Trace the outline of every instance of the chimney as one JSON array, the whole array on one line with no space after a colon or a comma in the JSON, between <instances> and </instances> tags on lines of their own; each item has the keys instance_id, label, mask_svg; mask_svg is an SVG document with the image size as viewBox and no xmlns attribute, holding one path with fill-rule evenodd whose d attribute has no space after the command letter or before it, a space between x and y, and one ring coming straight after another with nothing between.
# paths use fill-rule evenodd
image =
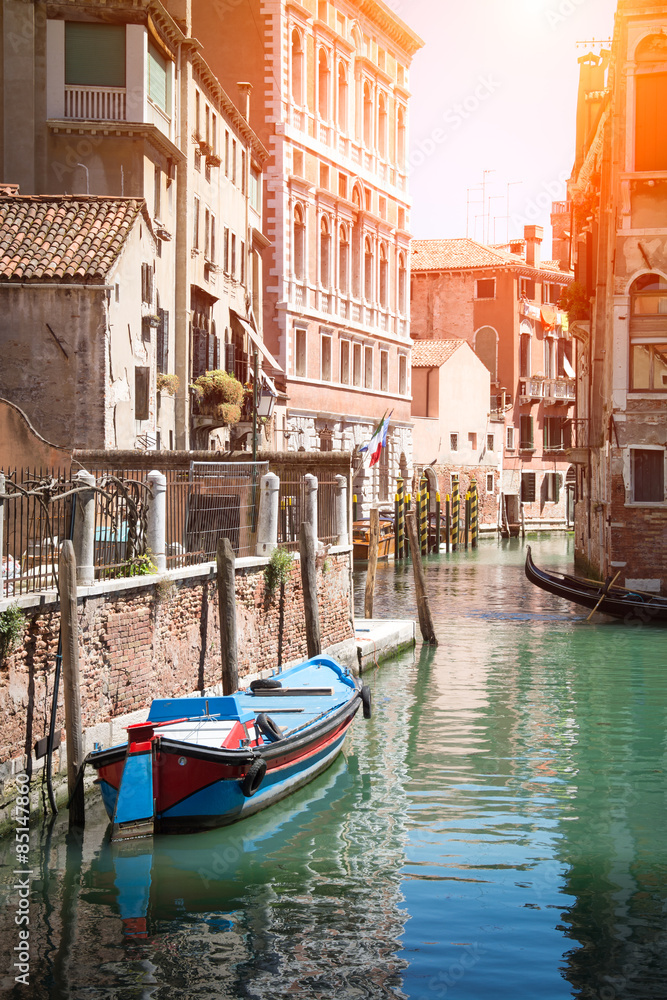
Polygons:
<instances>
[{"instance_id":1,"label":"chimney","mask_svg":"<svg viewBox=\"0 0 667 1000\"><path fill-rule=\"evenodd\" d=\"M239 82L237 85L241 98L241 107L240 109L245 119L249 124L250 106L250 94L252 90L252 84L248 82Z\"/></svg>"},{"instance_id":2,"label":"chimney","mask_svg":"<svg viewBox=\"0 0 667 1000\"><path fill-rule=\"evenodd\" d=\"M552 259L558 261L562 269L570 270L570 203L566 201L552 202L551 220L552 234Z\"/></svg>"},{"instance_id":3,"label":"chimney","mask_svg":"<svg viewBox=\"0 0 667 1000\"><path fill-rule=\"evenodd\" d=\"M540 268L540 247L543 237L543 227L535 225L526 225L524 228L524 237L526 245L526 263L530 266Z\"/></svg>"}]
</instances>

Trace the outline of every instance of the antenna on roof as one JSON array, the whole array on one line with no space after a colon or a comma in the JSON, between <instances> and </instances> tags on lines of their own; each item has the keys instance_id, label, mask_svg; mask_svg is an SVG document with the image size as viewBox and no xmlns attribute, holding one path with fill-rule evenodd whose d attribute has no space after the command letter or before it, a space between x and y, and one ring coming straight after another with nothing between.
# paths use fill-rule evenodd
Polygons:
<instances>
[{"instance_id":1,"label":"antenna on roof","mask_svg":"<svg viewBox=\"0 0 667 1000\"><path fill-rule=\"evenodd\" d=\"M507 218L506 229L506 242L509 243L509 239L510 205L510 190L509 190L511 186L520 185L524 182L521 181L516 181L512 182L507 182L507 213L506 220Z\"/></svg>"}]
</instances>

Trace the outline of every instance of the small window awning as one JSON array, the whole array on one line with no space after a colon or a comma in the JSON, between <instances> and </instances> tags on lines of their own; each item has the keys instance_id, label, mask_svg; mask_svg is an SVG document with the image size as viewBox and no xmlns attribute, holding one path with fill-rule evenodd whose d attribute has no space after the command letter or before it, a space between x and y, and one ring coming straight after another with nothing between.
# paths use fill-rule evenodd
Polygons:
<instances>
[{"instance_id":1,"label":"small window awning","mask_svg":"<svg viewBox=\"0 0 667 1000\"><path fill-rule=\"evenodd\" d=\"M251 341L270 366L270 367L283 374L284 370L265 346L258 334L247 321L236 312L230 309L231 314L238 322L247 334Z\"/></svg>"}]
</instances>

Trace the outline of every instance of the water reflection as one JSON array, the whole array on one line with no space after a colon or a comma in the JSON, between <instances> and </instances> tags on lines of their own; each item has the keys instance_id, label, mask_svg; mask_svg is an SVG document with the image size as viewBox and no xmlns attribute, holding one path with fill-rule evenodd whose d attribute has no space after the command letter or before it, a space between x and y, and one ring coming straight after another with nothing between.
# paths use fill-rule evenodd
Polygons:
<instances>
[{"instance_id":1,"label":"water reflection","mask_svg":"<svg viewBox=\"0 0 667 1000\"><path fill-rule=\"evenodd\" d=\"M31 997L124 1000L172 997L174 990L194 998L425 998L639 1000L667 996L665 799L667 695L663 630L632 628L601 618L587 625L586 614L527 584L521 542L484 542L476 552L429 560L425 571L440 645L399 657L366 677L373 690L374 719L351 727L343 757L313 783L267 811L224 830L110 846L102 807L90 803L84 842L66 835L63 815L50 835L34 830L30 856L35 871L31 901ZM378 567L376 612L387 617L416 615L410 567ZM3 867L0 987L17 1000L28 995L7 976L15 937L12 908L13 843L0 843ZM563 539L532 541L539 565L565 569L572 555Z\"/></svg>"}]
</instances>

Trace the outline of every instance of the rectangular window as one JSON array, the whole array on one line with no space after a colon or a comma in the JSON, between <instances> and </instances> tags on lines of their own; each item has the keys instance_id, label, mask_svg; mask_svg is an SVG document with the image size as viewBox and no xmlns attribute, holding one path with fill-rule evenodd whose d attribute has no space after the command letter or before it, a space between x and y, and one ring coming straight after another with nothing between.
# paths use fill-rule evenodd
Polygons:
<instances>
[{"instance_id":1,"label":"rectangular window","mask_svg":"<svg viewBox=\"0 0 667 1000\"><path fill-rule=\"evenodd\" d=\"M156 357L157 371L164 373L168 373L169 355L169 312L163 309L158 309L159 324L157 332Z\"/></svg>"},{"instance_id":2,"label":"rectangular window","mask_svg":"<svg viewBox=\"0 0 667 1000\"><path fill-rule=\"evenodd\" d=\"M535 280L523 277L519 279L519 294L521 298L525 298L531 300L535 300Z\"/></svg>"},{"instance_id":3,"label":"rectangular window","mask_svg":"<svg viewBox=\"0 0 667 1000\"><path fill-rule=\"evenodd\" d=\"M544 283L543 288L543 302L557 305L561 296L561 285L550 283Z\"/></svg>"},{"instance_id":4,"label":"rectangular window","mask_svg":"<svg viewBox=\"0 0 667 1000\"><path fill-rule=\"evenodd\" d=\"M233 232L231 236L230 269L230 273L233 278L236 276L236 236Z\"/></svg>"},{"instance_id":5,"label":"rectangular window","mask_svg":"<svg viewBox=\"0 0 667 1000\"><path fill-rule=\"evenodd\" d=\"M364 349L364 384L365 388L373 389L373 348L366 346Z\"/></svg>"},{"instance_id":6,"label":"rectangular window","mask_svg":"<svg viewBox=\"0 0 667 1000\"><path fill-rule=\"evenodd\" d=\"M150 369L146 367L135 367L135 420L147 420L149 417L149 398L150 376Z\"/></svg>"},{"instance_id":7,"label":"rectangular window","mask_svg":"<svg viewBox=\"0 0 667 1000\"><path fill-rule=\"evenodd\" d=\"M631 367L630 386L631 390L662 391L667 391L667 343L655 344L645 344L631 343Z\"/></svg>"},{"instance_id":8,"label":"rectangular window","mask_svg":"<svg viewBox=\"0 0 667 1000\"><path fill-rule=\"evenodd\" d=\"M656 449L631 449L632 489L632 498L634 502L661 503L665 501L664 482L664 451Z\"/></svg>"},{"instance_id":9,"label":"rectangular window","mask_svg":"<svg viewBox=\"0 0 667 1000\"><path fill-rule=\"evenodd\" d=\"M347 200L348 183L347 176L344 174L339 172L338 179L338 189L339 197Z\"/></svg>"},{"instance_id":10,"label":"rectangular window","mask_svg":"<svg viewBox=\"0 0 667 1000\"><path fill-rule=\"evenodd\" d=\"M241 193L245 195L246 189L246 152L242 150L241 157Z\"/></svg>"},{"instance_id":11,"label":"rectangular window","mask_svg":"<svg viewBox=\"0 0 667 1000\"><path fill-rule=\"evenodd\" d=\"M514 430L515 430L513 426L508 426L506 429L506 446L508 450L514 450Z\"/></svg>"},{"instance_id":12,"label":"rectangular window","mask_svg":"<svg viewBox=\"0 0 667 1000\"><path fill-rule=\"evenodd\" d=\"M151 264L147 263L142 263L142 302L144 303L151 304L153 296L153 268Z\"/></svg>"},{"instance_id":13,"label":"rectangular window","mask_svg":"<svg viewBox=\"0 0 667 1000\"><path fill-rule=\"evenodd\" d=\"M324 381L331 381L332 375L331 367L332 353L332 337L324 334L321 338L321 379Z\"/></svg>"},{"instance_id":14,"label":"rectangular window","mask_svg":"<svg viewBox=\"0 0 667 1000\"><path fill-rule=\"evenodd\" d=\"M530 371L531 363L531 336L523 332L520 337L520 376L525 377L529 377L531 373Z\"/></svg>"},{"instance_id":15,"label":"rectangular window","mask_svg":"<svg viewBox=\"0 0 667 1000\"><path fill-rule=\"evenodd\" d=\"M558 503L560 498L560 486L561 478L559 473L546 473L544 479L544 496L546 501L551 502Z\"/></svg>"},{"instance_id":16,"label":"rectangular window","mask_svg":"<svg viewBox=\"0 0 667 1000\"><path fill-rule=\"evenodd\" d=\"M149 100L166 114L170 114L171 97L170 90L170 68L169 61L149 40L148 45L148 73L147 88Z\"/></svg>"},{"instance_id":17,"label":"rectangular window","mask_svg":"<svg viewBox=\"0 0 667 1000\"><path fill-rule=\"evenodd\" d=\"M384 350L380 350L380 389L383 393L388 391L388 351Z\"/></svg>"},{"instance_id":18,"label":"rectangular window","mask_svg":"<svg viewBox=\"0 0 667 1000\"><path fill-rule=\"evenodd\" d=\"M663 72L651 72L635 74L636 102L635 133L635 171L646 171L667 170L667 133L664 127L664 116L667 103L667 74Z\"/></svg>"},{"instance_id":19,"label":"rectangular window","mask_svg":"<svg viewBox=\"0 0 667 1000\"><path fill-rule=\"evenodd\" d=\"M492 452L494 451L494 435L490 433L487 437L487 451Z\"/></svg>"},{"instance_id":20,"label":"rectangular window","mask_svg":"<svg viewBox=\"0 0 667 1000\"><path fill-rule=\"evenodd\" d=\"M489 279L478 279L476 282L476 290L475 297L478 299L491 299L495 298L495 281L494 277Z\"/></svg>"},{"instance_id":21,"label":"rectangular window","mask_svg":"<svg viewBox=\"0 0 667 1000\"><path fill-rule=\"evenodd\" d=\"M564 447L564 430L565 418L561 417L546 417L544 423L544 450L561 451Z\"/></svg>"},{"instance_id":22,"label":"rectangular window","mask_svg":"<svg viewBox=\"0 0 667 1000\"><path fill-rule=\"evenodd\" d=\"M205 125L204 130L204 138L207 145L210 145L210 110L208 105L205 101L204 108L204 121Z\"/></svg>"},{"instance_id":23,"label":"rectangular window","mask_svg":"<svg viewBox=\"0 0 667 1000\"><path fill-rule=\"evenodd\" d=\"M468 434L468 448L474 451L477 449L477 435L474 431Z\"/></svg>"},{"instance_id":24,"label":"rectangular window","mask_svg":"<svg viewBox=\"0 0 667 1000\"><path fill-rule=\"evenodd\" d=\"M305 377L307 368L306 347L307 335L306 330L297 328L295 331L295 374L300 377Z\"/></svg>"},{"instance_id":25,"label":"rectangular window","mask_svg":"<svg viewBox=\"0 0 667 1000\"><path fill-rule=\"evenodd\" d=\"M536 496L536 473L532 472L523 472L521 475L521 502L526 503L531 503L535 502Z\"/></svg>"},{"instance_id":26,"label":"rectangular window","mask_svg":"<svg viewBox=\"0 0 667 1000\"><path fill-rule=\"evenodd\" d=\"M217 119L216 115L212 111L211 118L211 147L214 154L216 153L217 147Z\"/></svg>"},{"instance_id":27,"label":"rectangular window","mask_svg":"<svg viewBox=\"0 0 667 1000\"><path fill-rule=\"evenodd\" d=\"M154 218L159 220L161 212L161 192L162 172L159 166L155 164L154 171Z\"/></svg>"},{"instance_id":28,"label":"rectangular window","mask_svg":"<svg viewBox=\"0 0 667 1000\"><path fill-rule=\"evenodd\" d=\"M407 366L407 357L401 354L399 357L399 395L407 395L408 391Z\"/></svg>"},{"instance_id":29,"label":"rectangular window","mask_svg":"<svg viewBox=\"0 0 667 1000\"><path fill-rule=\"evenodd\" d=\"M225 176L228 177L230 176L230 135L228 130L225 130L225 147L224 151L225 169Z\"/></svg>"},{"instance_id":30,"label":"rectangular window","mask_svg":"<svg viewBox=\"0 0 667 1000\"><path fill-rule=\"evenodd\" d=\"M450 450L454 452L454 451L458 451L458 433L450 433Z\"/></svg>"},{"instance_id":31,"label":"rectangular window","mask_svg":"<svg viewBox=\"0 0 667 1000\"><path fill-rule=\"evenodd\" d=\"M239 279L241 284L245 284L246 277L245 276L245 270L246 272L245 263L246 257L245 242L241 240L240 245L240 253L239 266L240 270Z\"/></svg>"},{"instance_id":32,"label":"rectangular window","mask_svg":"<svg viewBox=\"0 0 667 1000\"><path fill-rule=\"evenodd\" d=\"M200 231L199 229L200 225L200 199L196 196L194 196L193 219L193 246L195 249L199 249Z\"/></svg>"},{"instance_id":33,"label":"rectangular window","mask_svg":"<svg viewBox=\"0 0 667 1000\"><path fill-rule=\"evenodd\" d=\"M229 231L228 227L224 227L223 234L223 270L227 275L229 272Z\"/></svg>"},{"instance_id":34,"label":"rectangular window","mask_svg":"<svg viewBox=\"0 0 667 1000\"><path fill-rule=\"evenodd\" d=\"M489 494L494 494L495 490L494 474L490 473L486 475L486 492Z\"/></svg>"},{"instance_id":35,"label":"rectangular window","mask_svg":"<svg viewBox=\"0 0 667 1000\"><path fill-rule=\"evenodd\" d=\"M206 207L204 215L204 256L206 260L210 259L209 255L210 249L209 238L210 240L210 211Z\"/></svg>"},{"instance_id":36,"label":"rectangular window","mask_svg":"<svg viewBox=\"0 0 667 1000\"><path fill-rule=\"evenodd\" d=\"M350 384L350 343L346 340L342 340L340 343L340 382L343 384Z\"/></svg>"},{"instance_id":37,"label":"rectangular window","mask_svg":"<svg viewBox=\"0 0 667 1000\"><path fill-rule=\"evenodd\" d=\"M237 143L235 139L232 139L231 171L231 177L232 183L237 184Z\"/></svg>"},{"instance_id":38,"label":"rectangular window","mask_svg":"<svg viewBox=\"0 0 667 1000\"><path fill-rule=\"evenodd\" d=\"M210 255L209 260L214 263L216 259L216 223L215 216L211 213L210 226L210 248L209 246Z\"/></svg>"},{"instance_id":39,"label":"rectangular window","mask_svg":"<svg viewBox=\"0 0 667 1000\"><path fill-rule=\"evenodd\" d=\"M250 172L250 203L252 208L259 214L261 214L262 203L261 202L261 175L259 171L253 167Z\"/></svg>"},{"instance_id":40,"label":"rectangular window","mask_svg":"<svg viewBox=\"0 0 667 1000\"><path fill-rule=\"evenodd\" d=\"M320 166L320 188L327 190L329 189L330 179L330 169L328 165L321 163Z\"/></svg>"},{"instance_id":41,"label":"rectangular window","mask_svg":"<svg viewBox=\"0 0 667 1000\"><path fill-rule=\"evenodd\" d=\"M201 131L200 93L196 88L195 90L195 110L194 114L195 128L195 135L198 139L201 135Z\"/></svg>"},{"instance_id":42,"label":"rectangular window","mask_svg":"<svg viewBox=\"0 0 667 1000\"><path fill-rule=\"evenodd\" d=\"M520 450L534 450L533 423L533 416L520 416L520 441L519 446Z\"/></svg>"},{"instance_id":43,"label":"rectangular window","mask_svg":"<svg viewBox=\"0 0 667 1000\"><path fill-rule=\"evenodd\" d=\"M362 378L362 346L359 344L353 344L353 384L356 386L361 386Z\"/></svg>"},{"instance_id":44,"label":"rectangular window","mask_svg":"<svg viewBox=\"0 0 667 1000\"><path fill-rule=\"evenodd\" d=\"M65 22L65 84L77 86L126 87L125 47L125 26L82 22Z\"/></svg>"}]
</instances>

